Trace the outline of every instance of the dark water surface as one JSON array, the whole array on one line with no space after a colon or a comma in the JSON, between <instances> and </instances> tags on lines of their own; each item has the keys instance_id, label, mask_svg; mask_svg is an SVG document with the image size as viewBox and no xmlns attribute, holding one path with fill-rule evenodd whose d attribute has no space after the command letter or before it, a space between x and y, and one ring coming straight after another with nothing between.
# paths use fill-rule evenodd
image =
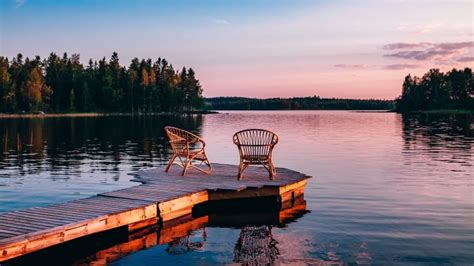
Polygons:
<instances>
[{"instance_id":1,"label":"dark water surface","mask_svg":"<svg viewBox=\"0 0 474 266\"><path fill-rule=\"evenodd\" d=\"M148 246L115 259L113 263L119 265L192 264L225 264L243 262L261 257L278 264L305 265L325 262L371 264L474 264L474 117L467 115L423 115L403 116L392 113L371 113L336 111L283 111L279 112L231 112L201 116L101 117L76 118L8 119L0 120L0 212L42 205L91 196L98 193L135 185L128 174L137 170L163 165L169 157L163 126L172 125L190 130L203 136L207 141L207 152L211 162L238 164L238 153L231 140L232 133L245 128L267 128L279 134L280 140L274 151L275 165L293 169L311 175L305 195L307 213L299 215L282 224L273 224L263 211L243 216L231 223L206 223L191 230L188 236L169 243ZM259 220L259 224L245 224L246 219ZM233 219L226 216L219 221Z\"/></svg>"}]
</instances>

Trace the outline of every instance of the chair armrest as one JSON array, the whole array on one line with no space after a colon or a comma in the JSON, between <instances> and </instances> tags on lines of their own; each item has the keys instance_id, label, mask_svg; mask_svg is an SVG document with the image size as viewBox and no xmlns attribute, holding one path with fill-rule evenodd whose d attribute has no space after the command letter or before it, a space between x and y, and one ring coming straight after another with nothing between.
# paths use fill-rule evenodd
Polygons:
<instances>
[{"instance_id":1,"label":"chair armrest","mask_svg":"<svg viewBox=\"0 0 474 266\"><path fill-rule=\"evenodd\" d=\"M239 146L240 144L238 143L240 143L238 139L237 134L236 133L233 137L233 140L234 144Z\"/></svg>"},{"instance_id":2,"label":"chair armrest","mask_svg":"<svg viewBox=\"0 0 474 266\"><path fill-rule=\"evenodd\" d=\"M272 141L272 145L276 145L278 143L279 139L277 135L275 134L273 137Z\"/></svg>"},{"instance_id":3,"label":"chair armrest","mask_svg":"<svg viewBox=\"0 0 474 266\"><path fill-rule=\"evenodd\" d=\"M201 145L201 147L196 149L199 150L204 150L204 149L206 145L205 141L201 138L200 137L196 137L194 138L190 141L188 141L188 147L191 144L200 143Z\"/></svg>"},{"instance_id":4,"label":"chair armrest","mask_svg":"<svg viewBox=\"0 0 474 266\"><path fill-rule=\"evenodd\" d=\"M202 145L202 148L203 150L206 145L205 141L201 138L198 138L198 143L199 141Z\"/></svg>"}]
</instances>

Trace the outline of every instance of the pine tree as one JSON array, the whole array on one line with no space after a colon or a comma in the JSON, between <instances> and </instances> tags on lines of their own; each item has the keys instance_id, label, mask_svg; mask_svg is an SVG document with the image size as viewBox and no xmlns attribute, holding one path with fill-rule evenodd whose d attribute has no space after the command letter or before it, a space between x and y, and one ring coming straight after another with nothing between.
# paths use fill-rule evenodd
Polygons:
<instances>
[{"instance_id":1,"label":"pine tree","mask_svg":"<svg viewBox=\"0 0 474 266\"><path fill-rule=\"evenodd\" d=\"M190 67L187 74L187 77L189 89L188 97L190 97L188 104L188 106L192 107L193 108L197 108L197 109L202 107L204 103L202 95L203 90L201 84L200 86L199 80L196 79L194 70Z\"/></svg>"},{"instance_id":2,"label":"pine tree","mask_svg":"<svg viewBox=\"0 0 474 266\"><path fill-rule=\"evenodd\" d=\"M8 71L9 67L9 63L8 59L4 57L0 57L0 112L4 112L11 111L10 109L12 104L12 97L14 93L12 90L12 82L10 73Z\"/></svg>"},{"instance_id":3,"label":"pine tree","mask_svg":"<svg viewBox=\"0 0 474 266\"><path fill-rule=\"evenodd\" d=\"M42 96L44 81L41 71L40 67L35 62L31 62L27 59L25 65L29 68L26 80L21 87L21 92L23 100L23 108L27 111L36 110L40 105L42 101Z\"/></svg>"}]
</instances>

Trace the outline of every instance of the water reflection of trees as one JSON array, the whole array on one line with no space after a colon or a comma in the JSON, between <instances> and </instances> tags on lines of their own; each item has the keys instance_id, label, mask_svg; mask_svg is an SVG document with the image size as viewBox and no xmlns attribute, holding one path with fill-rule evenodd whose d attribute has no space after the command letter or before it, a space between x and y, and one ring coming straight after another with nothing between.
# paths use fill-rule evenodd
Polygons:
<instances>
[{"instance_id":1,"label":"water reflection of trees","mask_svg":"<svg viewBox=\"0 0 474 266\"><path fill-rule=\"evenodd\" d=\"M234 262L240 263L244 265L271 265L276 260L279 253L277 246L277 242L272 235L272 226L266 225L260 226L246 226L241 229L239 238L234 249Z\"/></svg>"},{"instance_id":2,"label":"water reflection of trees","mask_svg":"<svg viewBox=\"0 0 474 266\"><path fill-rule=\"evenodd\" d=\"M425 152L432 155L435 159L439 156L445 157L448 156L454 158L461 158L458 162L463 163L467 162L463 158L467 158L472 156L472 148L474 141L474 116L470 115L462 115L420 114L418 115L402 115L402 123L404 146L405 151L424 149Z\"/></svg>"},{"instance_id":3,"label":"water reflection of trees","mask_svg":"<svg viewBox=\"0 0 474 266\"><path fill-rule=\"evenodd\" d=\"M79 168L84 165L88 165L92 170L118 171L118 165L125 159L138 168L152 162L165 162L168 156L164 126L171 125L183 128L199 134L203 119L201 115L190 115L186 116L114 116L63 118L29 119L5 119L0 122L0 169L7 169L16 174L37 173L43 171L65 174L79 172Z\"/></svg>"}]
</instances>

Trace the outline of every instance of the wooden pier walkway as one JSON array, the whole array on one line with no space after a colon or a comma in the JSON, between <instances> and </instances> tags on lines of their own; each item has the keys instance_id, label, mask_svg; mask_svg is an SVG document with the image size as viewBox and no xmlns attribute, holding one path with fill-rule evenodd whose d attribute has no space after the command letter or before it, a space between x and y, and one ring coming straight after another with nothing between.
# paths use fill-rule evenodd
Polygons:
<instances>
[{"instance_id":1,"label":"wooden pier walkway","mask_svg":"<svg viewBox=\"0 0 474 266\"><path fill-rule=\"evenodd\" d=\"M112 229L127 226L130 232L157 223L164 223L191 214L194 206L207 201L265 197L277 197L282 203L303 195L308 176L298 172L282 168L277 168L277 179L272 181L268 179L268 173L262 168L255 167L246 169L244 180L237 181L238 167L234 165L218 164L213 164L213 175L208 175L195 171L189 171L185 177L180 176L179 168L172 169L169 173L165 173L163 168L157 168L137 172L135 181L142 182L137 186L100 194L93 197L42 207L30 208L12 212L0 213L0 262L53 246L71 240Z\"/></svg>"}]
</instances>

